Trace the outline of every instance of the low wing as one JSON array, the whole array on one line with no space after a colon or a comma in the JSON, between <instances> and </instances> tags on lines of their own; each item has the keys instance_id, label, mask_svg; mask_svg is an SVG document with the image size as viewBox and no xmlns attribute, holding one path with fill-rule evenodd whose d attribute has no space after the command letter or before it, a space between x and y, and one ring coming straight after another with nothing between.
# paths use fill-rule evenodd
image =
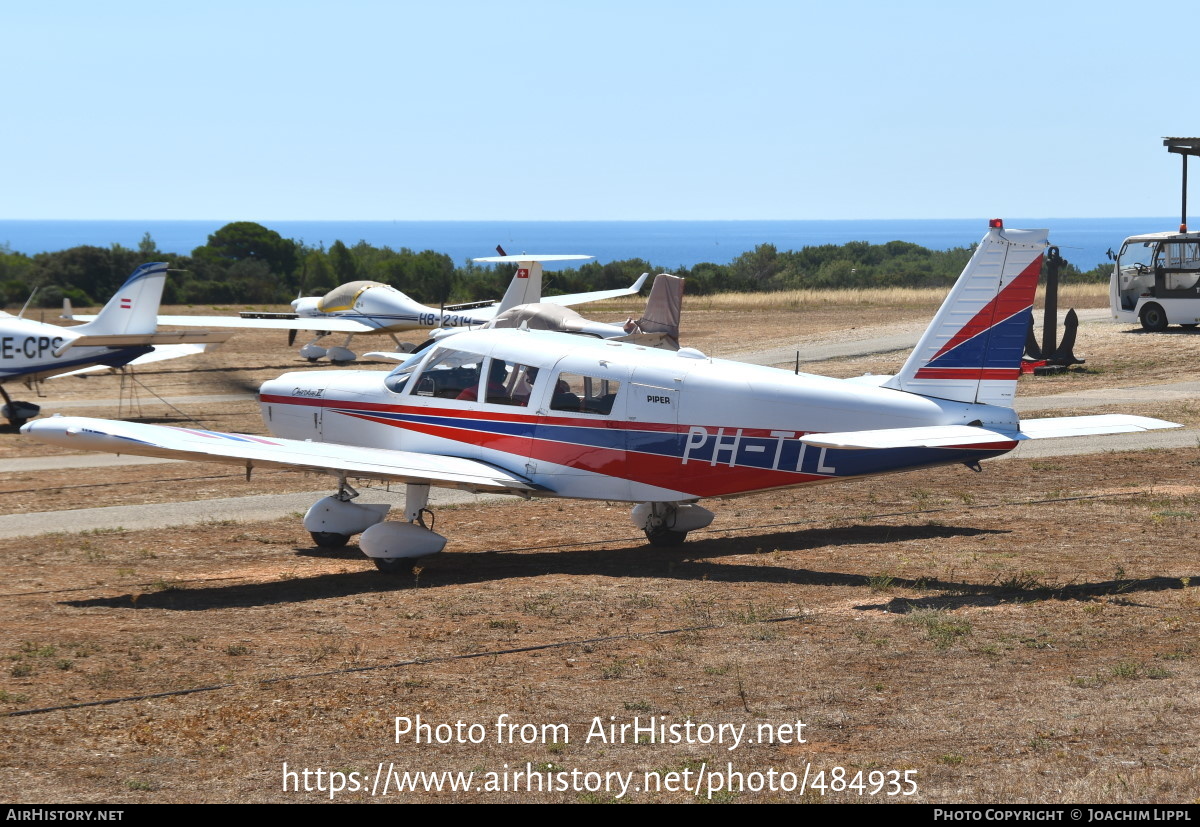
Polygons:
<instances>
[{"instance_id":1,"label":"low wing","mask_svg":"<svg viewBox=\"0 0 1200 827\"><path fill-rule=\"evenodd\" d=\"M22 433L39 441L72 449L230 464L250 469L258 467L277 468L377 480L429 484L478 492L528 492L536 489L527 479L480 461L402 451L369 448L88 418L59 416L27 422Z\"/></svg>"},{"instance_id":2,"label":"low wing","mask_svg":"<svg viewBox=\"0 0 1200 827\"><path fill-rule=\"evenodd\" d=\"M316 318L299 317L295 318L246 318L230 316L199 316L161 315L157 317L158 325L192 327L215 327L249 329L272 329L362 333L374 332L376 328L355 320L339 318L335 316ZM69 318L80 321L89 321L96 316L73 315Z\"/></svg>"},{"instance_id":3,"label":"low wing","mask_svg":"<svg viewBox=\"0 0 1200 827\"><path fill-rule=\"evenodd\" d=\"M542 296L541 302L563 306L570 306L623 296L635 294L640 291L649 274L644 272L631 287L618 289L552 296Z\"/></svg>"},{"instance_id":4,"label":"low wing","mask_svg":"<svg viewBox=\"0 0 1200 827\"><path fill-rule=\"evenodd\" d=\"M1146 417L1114 414L1025 420L1020 423L1020 430L1012 431L971 426L937 426L834 433L812 434L801 438L801 442L817 447L847 450L868 450L906 448L968 448L982 450L1009 450L1022 440L1076 436L1112 434L1182 427L1177 423Z\"/></svg>"},{"instance_id":5,"label":"low wing","mask_svg":"<svg viewBox=\"0 0 1200 827\"><path fill-rule=\"evenodd\" d=\"M207 344L192 343L188 344L156 345L152 352L139 357L127 364L131 366L137 366L198 354L205 351L209 345ZM53 376L48 378L52 379L113 369L104 365L93 365Z\"/></svg>"}]
</instances>

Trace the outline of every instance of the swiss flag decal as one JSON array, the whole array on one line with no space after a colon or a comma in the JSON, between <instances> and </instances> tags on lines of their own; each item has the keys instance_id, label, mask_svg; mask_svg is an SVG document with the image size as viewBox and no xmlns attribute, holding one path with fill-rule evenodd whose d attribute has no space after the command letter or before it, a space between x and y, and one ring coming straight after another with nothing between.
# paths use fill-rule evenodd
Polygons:
<instances>
[{"instance_id":1,"label":"swiss flag decal","mask_svg":"<svg viewBox=\"0 0 1200 827\"><path fill-rule=\"evenodd\" d=\"M517 270L516 277L519 279L525 279L529 277L529 270L526 268L520 268Z\"/></svg>"}]
</instances>

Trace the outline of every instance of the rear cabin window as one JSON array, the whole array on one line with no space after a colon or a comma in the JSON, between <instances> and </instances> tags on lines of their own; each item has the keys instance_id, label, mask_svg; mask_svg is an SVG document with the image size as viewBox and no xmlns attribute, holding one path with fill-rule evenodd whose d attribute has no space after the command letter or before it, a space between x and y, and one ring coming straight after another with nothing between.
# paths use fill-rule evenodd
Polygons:
<instances>
[{"instance_id":1,"label":"rear cabin window","mask_svg":"<svg viewBox=\"0 0 1200 827\"><path fill-rule=\"evenodd\" d=\"M605 378L562 372L557 377L550 408L556 411L609 415L620 386L619 382Z\"/></svg>"}]
</instances>

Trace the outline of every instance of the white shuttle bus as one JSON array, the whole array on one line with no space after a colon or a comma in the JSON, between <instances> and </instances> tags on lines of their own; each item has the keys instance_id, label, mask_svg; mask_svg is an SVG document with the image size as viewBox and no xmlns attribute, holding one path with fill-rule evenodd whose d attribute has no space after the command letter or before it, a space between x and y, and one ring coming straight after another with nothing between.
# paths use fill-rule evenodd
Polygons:
<instances>
[{"instance_id":1,"label":"white shuttle bus","mask_svg":"<svg viewBox=\"0 0 1200 827\"><path fill-rule=\"evenodd\" d=\"M1180 233L1162 232L1134 236L1126 239L1117 259L1110 282L1110 305L1114 320L1130 323L1139 322L1145 331L1162 332L1172 323L1192 329L1200 325L1200 233Z\"/></svg>"}]
</instances>

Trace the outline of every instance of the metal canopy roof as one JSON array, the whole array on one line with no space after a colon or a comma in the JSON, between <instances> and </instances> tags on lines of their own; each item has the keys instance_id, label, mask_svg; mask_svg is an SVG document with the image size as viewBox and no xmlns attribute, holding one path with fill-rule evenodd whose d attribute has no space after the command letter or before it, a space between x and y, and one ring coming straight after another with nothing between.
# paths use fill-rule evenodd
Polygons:
<instances>
[{"instance_id":1,"label":"metal canopy roof","mask_svg":"<svg viewBox=\"0 0 1200 827\"><path fill-rule=\"evenodd\" d=\"M1168 148L1168 152L1184 155L1200 156L1200 138L1192 137L1165 137L1163 140L1163 145Z\"/></svg>"}]
</instances>

